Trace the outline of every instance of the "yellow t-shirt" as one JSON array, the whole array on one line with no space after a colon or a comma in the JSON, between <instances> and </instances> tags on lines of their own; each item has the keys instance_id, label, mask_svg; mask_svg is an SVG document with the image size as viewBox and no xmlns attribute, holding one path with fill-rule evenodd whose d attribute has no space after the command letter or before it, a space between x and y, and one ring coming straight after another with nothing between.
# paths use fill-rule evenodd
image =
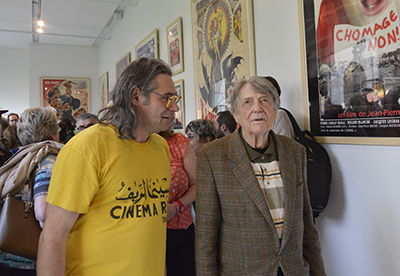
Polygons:
<instances>
[{"instance_id":1,"label":"yellow t-shirt","mask_svg":"<svg viewBox=\"0 0 400 276\"><path fill-rule=\"evenodd\" d=\"M50 203L70 211L81 213L71 230L67 242L66 275L164 275L166 244L166 227L167 207L171 176L169 163L170 157L167 142L156 134L152 134L146 143L137 143L131 140L121 139L116 136L114 127L97 125L82 132L68 142L61 150L53 169L47 200Z\"/></svg>"}]
</instances>

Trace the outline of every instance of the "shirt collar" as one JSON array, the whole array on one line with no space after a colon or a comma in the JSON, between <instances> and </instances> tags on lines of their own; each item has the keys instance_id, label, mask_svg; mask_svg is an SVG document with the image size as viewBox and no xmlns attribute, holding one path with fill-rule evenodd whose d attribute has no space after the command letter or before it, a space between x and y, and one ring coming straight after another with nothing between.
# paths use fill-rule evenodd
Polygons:
<instances>
[{"instance_id":1,"label":"shirt collar","mask_svg":"<svg viewBox=\"0 0 400 276\"><path fill-rule=\"evenodd\" d=\"M279 160L278 156L274 139L269 131L268 136L268 145L264 152L262 153L253 148L247 143L243 137L241 128L239 128L239 131L240 137L244 145L251 162L256 163L260 163L271 162L277 160Z\"/></svg>"}]
</instances>

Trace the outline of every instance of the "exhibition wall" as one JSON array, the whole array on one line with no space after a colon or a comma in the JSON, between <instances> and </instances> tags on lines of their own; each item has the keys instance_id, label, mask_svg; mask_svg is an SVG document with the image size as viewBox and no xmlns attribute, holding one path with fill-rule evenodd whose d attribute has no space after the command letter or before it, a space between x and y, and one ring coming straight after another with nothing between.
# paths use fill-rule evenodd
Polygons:
<instances>
[{"instance_id":1,"label":"exhibition wall","mask_svg":"<svg viewBox=\"0 0 400 276\"><path fill-rule=\"evenodd\" d=\"M395 146L358 145L342 144L323 144L330 155L333 168L333 175L330 201L326 210L317 220L318 227L327 274L331 276L356 275L370 276L383 275L400 275L400 264L398 260L400 256L400 187L396 172L400 162L400 148ZM127 52L131 52L131 59L134 59L135 45L157 27L159 34L160 58L167 59L166 27L181 15L183 28L185 71L174 76L173 80L184 79L186 123L196 118L195 105L195 87L193 69L193 40L191 28L191 8L189 0L140 0L137 6L127 9L122 20L115 25L110 41L104 41L97 47L77 47L31 44L28 49L10 49L0 48L0 109L8 109L19 113L28 107L40 105L39 82L41 76L60 76L91 78L91 111L96 112L99 108L98 79L104 72L109 72L110 90L115 83L115 63ZM304 98L302 64L302 54L303 49L299 23L299 8L296 0L253 0L256 67L257 75L272 75L279 81L282 91L282 106L292 111L301 126L305 124Z\"/></svg>"}]
</instances>

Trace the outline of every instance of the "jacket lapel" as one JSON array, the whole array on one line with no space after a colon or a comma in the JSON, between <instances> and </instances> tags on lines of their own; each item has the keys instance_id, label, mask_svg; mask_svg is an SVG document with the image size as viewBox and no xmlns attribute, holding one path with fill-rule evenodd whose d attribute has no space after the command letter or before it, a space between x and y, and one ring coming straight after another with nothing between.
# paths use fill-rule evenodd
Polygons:
<instances>
[{"instance_id":1,"label":"jacket lapel","mask_svg":"<svg viewBox=\"0 0 400 276\"><path fill-rule=\"evenodd\" d=\"M240 137L239 131L235 131L230 137L229 149L228 158L234 162L235 166L233 170L234 175L257 207L268 222L272 226L275 230L275 228L267 203L265 199L261 188L257 180L252 167L247 153L242 141Z\"/></svg>"},{"instance_id":2,"label":"jacket lapel","mask_svg":"<svg viewBox=\"0 0 400 276\"><path fill-rule=\"evenodd\" d=\"M284 193L284 222L281 246L282 249L288 240L290 236L290 230L293 223L293 213L296 195L296 178L292 176L296 170L294 164L299 160L293 160L293 155L290 154L290 149L288 149L288 145L284 146L281 140L274 134L273 134L276 144L276 146L279 158L279 165L284 186L283 185Z\"/></svg>"}]
</instances>

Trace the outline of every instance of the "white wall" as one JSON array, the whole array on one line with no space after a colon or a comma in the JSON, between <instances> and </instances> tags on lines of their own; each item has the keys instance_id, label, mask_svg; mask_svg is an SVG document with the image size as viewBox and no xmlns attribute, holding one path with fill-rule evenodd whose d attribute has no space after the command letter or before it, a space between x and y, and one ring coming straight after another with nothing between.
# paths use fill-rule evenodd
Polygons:
<instances>
[{"instance_id":1,"label":"white wall","mask_svg":"<svg viewBox=\"0 0 400 276\"><path fill-rule=\"evenodd\" d=\"M98 47L88 47L60 46L31 43L28 48L13 49L9 48L0 48L0 109L7 109L11 112L20 113L27 108L41 105L40 99L40 77L72 77L89 78L91 94L90 101L90 110L94 113L99 110L100 102L100 98L98 90L98 79L99 61Z\"/></svg>"},{"instance_id":2,"label":"white wall","mask_svg":"<svg viewBox=\"0 0 400 276\"><path fill-rule=\"evenodd\" d=\"M6 109L11 111L9 112L20 113L25 109L29 107L29 97L27 97L29 90L29 84L28 80L29 76L29 68L28 53L27 49L0 48L0 109Z\"/></svg>"},{"instance_id":3,"label":"white wall","mask_svg":"<svg viewBox=\"0 0 400 276\"><path fill-rule=\"evenodd\" d=\"M330 154L333 167L333 178L330 202L328 208L317 221L327 273L331 276L355 276L400 275L400 200L400 187L396 172L400 162L400 148L393 146L368 146L324 144ZM98 51L98 56L83 49L48 47L29 48L29 79L17 79L23 87L29 86L32 105L38 103L36 91L40 86L38 77L62 74L77 77L90 76L92 85L92 104L98 107L97 78L105 72L109 72L110 90L115 82L115 62L128 51L134 55L134 46L155 28L159 28L160 50L160 57L166 59L167 54L166 41L166 26L181 15L183 22L185 71L173 77L176 80L182 78L185 82L186 121L195 120L195 100L194 95L191 20L190 0L142 0L137 7L129 8L121 21L117 23L113 31L112 40L103 42ZM256 59L257 71L258 75L272 75L279 80L282 90L282 106L289 108L297 118L301 126L304 121L301 63L301 52L299 30L299 18L297 1L289 0L253 0L254 11ZM15 59L25 68L11 67L3 62L3 49L0 48L0 73L7 70L8 77L5 81L16 80L15 75L20 75L26 68L26 54L19 54L21 60ZM84 69L72 65L79 62L75 58L77 50L79 58L84 58ZM3 78L1 78L0 108L3 108ZM58 71L64 66L68 66L66 71ZM45 68L51 62L51 70ZM55 54L49 56L48 51Z\"/></svg>"},{"instance_id":4,"label":"white wall","mask_svg":"<svg viewBox=\"0 0 400 276\"><path fill-rule=\"evenodd\" d=\"M92 47L60 46L31 43L28 50L29 56L29 103L31 107L36 106L40 106L40 77L49 77L90 78L90 89L91 93L90 98L90 110L93 114L98 111L100 103L100 98L98 90L98 65L98 47Z\"/></svg>"}]
</instances>

